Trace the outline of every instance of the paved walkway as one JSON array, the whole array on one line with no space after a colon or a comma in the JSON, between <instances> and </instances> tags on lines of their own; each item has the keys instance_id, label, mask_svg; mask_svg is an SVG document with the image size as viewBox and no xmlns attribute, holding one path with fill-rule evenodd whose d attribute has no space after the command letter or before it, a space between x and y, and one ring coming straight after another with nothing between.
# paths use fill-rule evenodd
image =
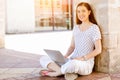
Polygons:
<instances>
[{"instance_id":1,"label":"paved walkway","mask_svg":"<svg viewBox=\"0 0 120 80\"><path fill-rule=\"evenodd\" d=\"M39 64L39 60L42 55L34 54L33 54L22 52L17 51L8 49L0 49L0 80L65 80L64 77L64 76L49 78L51 77L42 77L39 75L39 71L41 67ZM91 75L87 76L81 76L78 78L76 79L79 80L120 80L120 73L112 74L108 74L96 72L93 72Z\"/></svg>"},{"instance_id":2,"label":"paved walkway","mask_svg":"<svg viewBox=\"0 0 120 80\"><path fill-rule=\"evenodd\" d=\"M64 54L66 51L70 43L71 35L72 34L71 31L67 31L63 32L55 32L43 33L25 34L7 35L6 34L5 41L5 48L1 49L0 50L0 80L65 80L64 77L64 76L49 78L51 77L42 77L39 75L39 71L41 67L39 63L39 60L41 56L45 54L43 50L44 48L55 49L59 50ZM110 74L101 73L97 72L93 72L91 75L87 76L81 76L76 80L120 80L120 73Z\"/></svg>"}]
</instances>

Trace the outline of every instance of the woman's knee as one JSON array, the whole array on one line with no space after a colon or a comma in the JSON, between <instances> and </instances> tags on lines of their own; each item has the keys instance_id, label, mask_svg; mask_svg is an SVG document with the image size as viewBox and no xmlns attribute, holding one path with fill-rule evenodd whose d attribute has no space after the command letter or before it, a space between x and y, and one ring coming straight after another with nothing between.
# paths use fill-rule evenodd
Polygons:
<instances>
[{"instance_id":1,"label":"woman's knee","mask_svg":"<svg viewBox=\"0 0 120 80\"><path fill-rule=\"evenodd\" d=\"M40 60L40 64L42 64L47 58L47 56L41 56L39 62Z\"/></svg>"},{"instance_id":2,"label":"woman's knee","mask_svg":"<svg viewBox=\"0 0 120 80\"><path fill-rule=\"evenodd\" d=\"M53 61L47 56L43 56L41 57L40 58L40 65L45 68L47 68L47 65L51 62Z\"/></svg>"},{"instance_id":3,"label":"woman's knee","mask_svg":"<svg viewBox=\"0 0 120 80\"><path fill-rule=\"evenodd\" d=\"M75 71L75 67L76 65L74 61L69 61L71 62L68 62L65 64L61 66L61 71L63 74L68 73L74 73Z\"/></svg>"}]
</instances>

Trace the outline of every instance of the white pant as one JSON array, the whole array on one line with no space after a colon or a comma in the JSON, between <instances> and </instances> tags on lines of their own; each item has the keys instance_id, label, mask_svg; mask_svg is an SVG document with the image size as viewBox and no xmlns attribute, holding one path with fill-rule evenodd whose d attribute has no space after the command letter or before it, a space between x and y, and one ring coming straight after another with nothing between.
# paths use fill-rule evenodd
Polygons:
<instances>
[{"instance_id":1,"label":"white pant","mask_svg":"<svg viewBox=\"0 0 120 80\"><path fill-rule=\"evenodd\" d=\"M62 65L61 67L61 71L63 74L68 73L78 73L80 75L87 75L91 73L93 69L94 64L94 60L83 61L77 60L69 60L69 61ZM48 64L52 62L54 62L47 56L42 56L40 59L40 64L43 68L47 68Z\"/></svg>"}]
</instances>

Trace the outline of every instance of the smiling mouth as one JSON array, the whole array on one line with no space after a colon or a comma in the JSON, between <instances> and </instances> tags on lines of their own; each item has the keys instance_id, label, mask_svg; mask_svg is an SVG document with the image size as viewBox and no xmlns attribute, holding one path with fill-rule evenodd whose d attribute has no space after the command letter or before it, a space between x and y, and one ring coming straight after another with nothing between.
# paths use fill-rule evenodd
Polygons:
<instances>
[{"instance_id":1,"label":"smiling mouth","mask_svg":"<svg viewBox=\"0 0 120 80\"><path fill-rule=\"evenodd\" d=\"M80 16L80 19L84 19L83 15L81 18Z\"/></svg>"}]
</instances>

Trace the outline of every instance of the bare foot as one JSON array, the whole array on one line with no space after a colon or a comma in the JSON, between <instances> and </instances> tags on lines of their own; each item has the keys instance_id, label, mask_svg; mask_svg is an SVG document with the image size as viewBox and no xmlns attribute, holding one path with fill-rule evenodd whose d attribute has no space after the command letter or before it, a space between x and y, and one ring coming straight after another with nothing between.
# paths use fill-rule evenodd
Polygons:
<instances>
[{"instance_id":1,"label":"bare foot","mask_svg":"<svg viewBox=\"0 0 120 80\"><path fill-rule=\"evenodd\" d=\"M52 71L47 69L44 69L40 70L39 74L42 76L49 76L47 74L50 72L54 72Z\"/></svg>"}]
</instances>

